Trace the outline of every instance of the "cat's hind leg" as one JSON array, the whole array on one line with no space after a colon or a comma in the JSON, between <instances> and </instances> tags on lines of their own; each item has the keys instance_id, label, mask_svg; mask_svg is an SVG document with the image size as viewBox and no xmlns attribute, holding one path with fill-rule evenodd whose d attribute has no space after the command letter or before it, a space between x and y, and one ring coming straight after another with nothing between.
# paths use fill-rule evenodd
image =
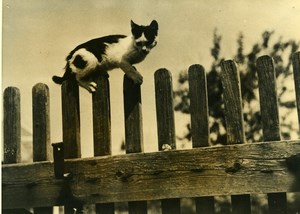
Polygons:
<instances>
[{"instance_id":1,"label":"cat's hind leg","mask_svg":"<svg viewBox=\"0 0 300 214\"><path fill-rule=\"evenodd\" d=\"M97 84L95 82L91 81L84 81L80 79L78 79L76 78L77 81L79 85L87 90L91 93L94 93L97 89Z\"/></svg>"},{"instance_id":2,"label":"cat's hind leg","mask_svg":"<svg viewBox=\"0 0 300 214\"><path fill-rule=\"evenodd\" d=\"M99 64L97 58L90 52L85 49L82 48L75 52L71 58L68 62L70 67L75 75L77 81L79 85L86 89L91 93L95 92L97 88L97 84L90 79L97 70L98 64Z\"/></svg>"}]
</instances>

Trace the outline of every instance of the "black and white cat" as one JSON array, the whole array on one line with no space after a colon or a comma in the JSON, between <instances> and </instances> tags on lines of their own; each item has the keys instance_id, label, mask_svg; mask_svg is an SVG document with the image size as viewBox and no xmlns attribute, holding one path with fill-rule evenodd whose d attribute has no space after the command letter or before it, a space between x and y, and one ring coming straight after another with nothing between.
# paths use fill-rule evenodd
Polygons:
<instances>
[{"instance_id":1,"label":"black and white cat","mask_svg":"<svg viewBox=\"0 0 300 214\"><path fill-rule=\"evenodd\" d=\"M92 93L96 91L97 85L93 79L101 72L105 72L117 68L121 68L127 76L133 80L137 84L142 84L143 80L142 75L131 65L139 63L144 60L152 48L156 46L157 42L158 24L154 19L149 26L138 25L131 21L131 30L132 34L131 36L119 35L112 35L94 39L80 45L70 52L66 59L67 63L65 69L66 69L63 77L53 76L53 81L58 84L62 84L64 80L72 79L76 80L78 84Z\"/></svg>"}]
</instances>

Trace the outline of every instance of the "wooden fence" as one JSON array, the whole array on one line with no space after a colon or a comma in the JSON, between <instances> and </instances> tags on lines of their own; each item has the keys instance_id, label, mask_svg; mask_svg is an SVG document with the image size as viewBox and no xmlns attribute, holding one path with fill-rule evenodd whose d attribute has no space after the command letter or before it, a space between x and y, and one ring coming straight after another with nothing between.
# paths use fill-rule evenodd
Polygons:
<instances>
[{"instance_id":1,"label":"wooden fence","mask_svg":"<svg viewBox=\"0 0 300 214\"><path fill-rule=\"evenodd\" d=\"M172 74L166 69L160 69L155 72L155 87L158 139L159 151L151 153L143 153L142 107L140 86L135 85L128 78L124 77L124 104L126 155L111 156L111 132L109 84L108 75L101 75L97 81L98 89L92 96L94 147L94 157L81 159L79 92L77 84L70 82L63 82L62 90L63 143L53 144L54 161L49 161L50 155L49 89L45 84L38 84L33 87L33 163L20 163L20 94L18 88L10 87L4 91L4 164L2 168L2 204L4 213L24 213L23 208L34 207L34 213L52 213L52 206L65 206L65 213L74 213L73 207L79 211L84 204L96 204L96 213L114 213L114 202L128 202L129 213L147 213L147 200L161 200L161 213L180 214L180 198L191 197L195 199L196 213L214 213L214 196L223 195L231 195L231 213L251 213L251 194L268 193L269 214L287 213L287 192L300 192L300 140L283 141L280 137L279 121L275 77L274 61L268 56L263 56L257 59L257 70L259 81L259 90L264 142L258 143L246 143L244 131L239 74L235 62L231 60L222 62L221 67L228 145L224 146L209 147L208 108L205 71L201 65L193 65L188 69L189 75L190 105L193 149L185 150L176 150L176 143L173 104ZM299 125L300 123L300 52L293 54L293 66Z\"/></svg>"}]
</instances>

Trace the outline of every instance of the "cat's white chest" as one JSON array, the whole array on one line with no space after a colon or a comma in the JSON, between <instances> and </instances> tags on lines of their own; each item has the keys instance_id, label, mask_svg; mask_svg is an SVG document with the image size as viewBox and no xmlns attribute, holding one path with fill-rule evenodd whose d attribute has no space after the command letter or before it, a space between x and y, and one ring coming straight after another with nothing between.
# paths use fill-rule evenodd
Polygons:
<instances>
[{"instance_id":1,"label":"cat's white chest","mask_svg":"<svg viewBox=\"0 0 300 214\"><path fill-rule=\"evenodd\" d=\"M119 67L119 64L124 60L132 64L135 64L141 62L145 57L142 53L135 48L134 47L134 42L132 38L131 37L127 37L125 38L120 40L119 43L109 44L105 52L105 59L103 63L107 63L112 65L114 67Z\"/></svg>"}]
</instances>

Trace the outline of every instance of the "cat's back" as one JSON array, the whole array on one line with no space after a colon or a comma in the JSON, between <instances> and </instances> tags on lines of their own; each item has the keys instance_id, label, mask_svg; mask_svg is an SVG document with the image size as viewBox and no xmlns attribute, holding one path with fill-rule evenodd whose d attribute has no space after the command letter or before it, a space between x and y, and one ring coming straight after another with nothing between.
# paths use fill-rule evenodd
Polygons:
<instances>
[{"instance_id":1,"label":"cat's back","mask_svg":"<svg viewBox=\"0 0 300 214\"><path fill-rule=\"evenodd\" d=\"M82 49L82 48L94 54L98 61L102 61L102 55L104 54L107 47L110 44L118 43L120 40L125 38L128 36L116 34L118 35L112 35L96 38L88 41L84 43L79 45L74 49L70 52L66 59L67 61L72 58L73 54L80 49Z\"/></svg>"}]
</instances>

